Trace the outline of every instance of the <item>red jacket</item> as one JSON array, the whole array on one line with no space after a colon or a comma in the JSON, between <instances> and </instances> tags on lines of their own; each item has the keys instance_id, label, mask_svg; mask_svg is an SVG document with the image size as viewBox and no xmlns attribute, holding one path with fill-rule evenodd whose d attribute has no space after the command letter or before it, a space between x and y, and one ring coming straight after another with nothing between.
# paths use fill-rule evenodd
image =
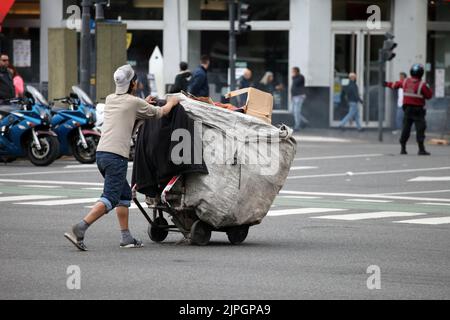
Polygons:
<instances>
[{"instance_id":1,"label":"red jacket","mask_svg":"<svg viewBox=\"0 0 450 320\"><path fill-rule=\"evenodd\" d=\"M430 99L432 96L432 91L426 83L420 79L412 77L413 78L408 78L402 81L392 82L387 82L386 86L392 89L396 89L403 88L403 104L406 105L418 106L423 107L426 99Z\"/></svg>"}]
</instances>

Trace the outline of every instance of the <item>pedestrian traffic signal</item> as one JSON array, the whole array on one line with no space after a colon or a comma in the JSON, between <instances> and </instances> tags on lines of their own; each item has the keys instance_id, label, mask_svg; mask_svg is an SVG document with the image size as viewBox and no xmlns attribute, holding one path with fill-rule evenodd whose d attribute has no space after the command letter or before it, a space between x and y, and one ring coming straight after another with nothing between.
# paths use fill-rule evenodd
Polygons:
<instances>
[{"instance_id":1,"label":"pedestrian traffic signal","mask_svg":"<svg viewBox=\"0 0 450 320\"><path fill-rule=\"evenodd\" d=\"M397 55L392 51L397 47L397 43L393 41L394 36L390 33L386 33L385 35L385 39L383 43L382 54L382 61L385 62L390 61Z\"/></svg>"},{"instance_id":2,"label":"pedestrian traffic signal","mask_svg":"<svg viewBox=\"0 0 450 320\"><path fill-rule=\"evenodd\" d=\"M250 7L248 3L240 2L239 1L238 10L238 15L239 29L238 27L239 33L251 31L251 27L248 23L250 20L249 7Z\"/></svg>"}]
</instances>

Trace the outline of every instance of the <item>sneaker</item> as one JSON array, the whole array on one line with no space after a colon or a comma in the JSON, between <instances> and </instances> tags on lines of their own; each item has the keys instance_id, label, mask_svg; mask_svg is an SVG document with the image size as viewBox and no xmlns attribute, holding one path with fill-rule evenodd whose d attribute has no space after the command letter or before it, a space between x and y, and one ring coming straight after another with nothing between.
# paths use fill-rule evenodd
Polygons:
<instances>
[{"instance_id":1,"label":"sneaker","mask_svg":"<svg viewBox=\"0 0 450 320\"><path fill-rule=\"evenodd\" d=\"M64 233L65 238L66 238L81 251L87 251L87 247L86 247L82 238L77 238L73 232L69 232L71 233Z\"/></svg>"},{"instance_id":2,"label":"sneaker","mask_svg":"<svg viewBox=\"0 0 450 320\"><path fill-rule=\"evenodd\" d=\"M142 242L143 241L138 240L134 238L132 243L124 244L126 243L120 243L120 248L142 248L144 246Z\"/></svg>"}]
</instances>

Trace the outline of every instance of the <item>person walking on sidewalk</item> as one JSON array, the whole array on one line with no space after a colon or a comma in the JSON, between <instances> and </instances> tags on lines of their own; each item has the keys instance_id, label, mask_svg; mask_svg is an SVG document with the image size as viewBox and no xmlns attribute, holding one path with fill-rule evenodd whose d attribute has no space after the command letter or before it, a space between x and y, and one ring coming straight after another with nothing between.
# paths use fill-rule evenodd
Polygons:
<instances>
[{"instance_id":1,"label":"person walking on sidewalk","mask_svg":"<svg viewBox=\"0 0 450 320\"><path fill-rule=\"evenodd\" d=\"M403 102L404 116L402 133L400 138L401 150L400 154L407 154L406 145L410 135L412 125L414 124L416 128L416 138L419 150L417 155L431 155L426 150L424 146L426 125L426 119L425 121L426 111L425 106L426 100L431 98L433 93L429 86L422 79L424 72L424 67L420 64L414 64L410 70L410 77L403 80L404 81L390 82L385 82L384 85L392 89L403 88Z\"/></svg>"},{"instance_id":2,"label":"person walking on sidewalk","mask_svg":"<svg viewBox=\"0 0 450 320\"><path fill-rule=\"evenodd\" d=\"M200 60L200 65L193 71L192 78L189 83L188 88L188 92L193 95L199 97L209 97L209 86L207 74L208 69L210 64L210 60L207 55L203 55Z\"/></svg>"},{"instance_id":3,"label":"person walking on sidewalk","mask_svg":"<svg viewBox=\"0 0 450 320\"><path fill-rule=\"evenodd\" d=\"M347 114L342 120L339 125L339 128L344 129L344 127L349 121L354 119L357 127L358 131L363 131L360 121L359 105L358 104L363 102L359 94L359 89L357 83L356 84L357 77L356 73L352 72L349 75L349 84L342 89L341 96L341 100L344 99L348 100L349 110Z\"/></svg>"},{"instance_id":4,"label":"person walking on sidewalk","mask_svg":"<svg viewBox=\"0 0 450 320\"><path fill-rule=\"evenodd\" d=\"M136 119L159 118L169 113L174 106L178 104L178 99L173 97L169 98L166 104L161 108L151 105L153 98L149 96L145 100L134 96L137 85L137 77L131 65L125 65L118 68L113 75L116 87L115 93L108 95L105 102L103 132L97 148L96 159L98 168L104 179L103 193L98 201L84 218L77 224L73 226L71 231L63 235L81 251L87 251L84 241L85 231L98 219L115 208L120 225L122 240L120 244L120 248L133 248L142 247L142 242L134 238L131 234L128 227L129 208L132 197L132 191L126 177L128 165L128 157L130 150L130 144L133 127Z\"/></svg>"},{"instance_id":5,"label":"person walking on sidewalk","mask_svg":"<svg viewBox=\"0 0 450 320\"><path fill-rule=\"evenodd\" d=\"M171 93L177 93L183 91L187 91L189 83L190 80L192 75L190 71L189 69L188 71L188 64L185 62L180 62L179 66L180 70L180 71L176 76L175 78L173 87L171 89Z\"/></svg>"},{"instance_id":6,"label":"person walking on sidewalk","mask_svg":"<svg viewBox=\"0 0 450 320\"><path fill-rule=\"evenodd\" d=\"M291 88L292 104L292 109L294 117L294 131L299 131L303 122L306 126L309 122L302 114L302 108L306 97L305 86L305 77L301 73L299 67L292 67L292 84Z\"/></svg>"}]
</instances>

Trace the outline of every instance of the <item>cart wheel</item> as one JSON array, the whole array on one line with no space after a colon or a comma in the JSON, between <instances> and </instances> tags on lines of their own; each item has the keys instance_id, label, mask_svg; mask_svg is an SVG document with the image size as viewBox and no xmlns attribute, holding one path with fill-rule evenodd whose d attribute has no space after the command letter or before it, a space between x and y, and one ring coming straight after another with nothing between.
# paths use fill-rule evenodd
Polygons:
<instances>
[{"instance_id":1,"label":"cart wheel","mask_svg":"<svg viewBox=\"0 0 450 320\"><path fill-rule=\"evenodd\" d=\"M247 225L243 225L241 226L231 227L226 233L230 242L234 245L237 245L243 242L246 238L248 234L249 226Z\"/></svg>"},{"instance_id":2,"label":"cart wheel","mask_svg":"<svg viewBox=\"0 0 450 320\"><path fill-rule=\"evenodd\" d=\"M196 245L203 246L208 244L211 237L211 227L207 224L200 220L196 220L193 224L191 228L191 242Z\"/></svg>"},{"instance_id":3,"label":"cart wheel","mask_svg":"<svg viewBox=\"0 0 450 320\"><path fill-rule=\"evenodd\" d=\"M149 225L148 230L148 234L151 240L155 242L161 242L165 240L168 234L168 229L164 228L157 227L155 226ZM161 217L157 217L153 222L157 225L167 226L168 224L167 220L165 218Z\"/></svg>"}]
</instances>

